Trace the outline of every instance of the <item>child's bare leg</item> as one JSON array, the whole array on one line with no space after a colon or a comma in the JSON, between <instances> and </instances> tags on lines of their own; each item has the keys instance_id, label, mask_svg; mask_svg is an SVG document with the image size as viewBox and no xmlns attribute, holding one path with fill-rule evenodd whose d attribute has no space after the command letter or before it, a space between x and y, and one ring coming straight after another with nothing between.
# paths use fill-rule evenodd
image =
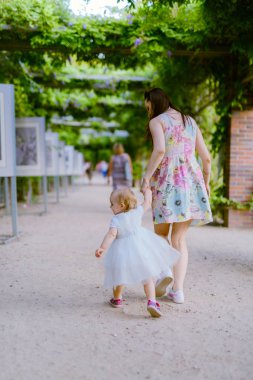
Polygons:
<instances>
[{"instance_id":1,"label":"child's bare leg","mask_svg":"<svg viewBox=\"0 0 253 380\"><path fill-rule=\"evenodd\" d=\"M122 294L124 287L123 285L120 285L113 288L113 293L114 299L120 299L122 298Z\"/></svg>"},{"instance_id":2,"label":"child's bare leg","mask_svg":"<svg viewBox=\"0 0 253 380\"><path fill-rule=\"evenodd\" d=\"M155 285L153 280L152 277L149 281L144 284L144 289L147 299L150 300L155 301L156 299L155 289Z\"/></svg>"},{"instance_id":3,"label":"child's bare leg","mask_svg":"<svg viewBox=\"0 0 253 380\"><path fill-rule=\"evenodd\" d=\"M160 305L156 302L155 285L153 280L152 277L149 281L144 284L144 290L148 300L147 309L147 310L153 318L154 317L161 317Z\"/></svg>"}]
</instances>

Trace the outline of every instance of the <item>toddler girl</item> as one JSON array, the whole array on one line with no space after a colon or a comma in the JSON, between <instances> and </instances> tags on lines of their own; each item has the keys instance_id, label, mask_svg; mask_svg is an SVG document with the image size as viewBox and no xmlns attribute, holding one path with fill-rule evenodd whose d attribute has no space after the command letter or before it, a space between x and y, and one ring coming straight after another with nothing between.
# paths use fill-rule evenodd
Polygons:
<instances>
[{"instance_id":1,"label":"toddler girl","mask_svg":"<svg viewBox=\"0 0 253 380\"><path fill-rule=\"evenodd\" d=\"M171 268L175 263L180 255L177 251L170 246L168 242L151 231L146 229L141 225L143 213L151 207L152 195L150 188L146 190L144 196L144 203L137 207L137 199L134 194L130 189L114 190L110 196L111 208L115 215L111 221L109 230L105 236L100 247L96 251L95 255L99 258L108 249L105 259L105 277L104 286L108 288L113 288L113 297L110 301L111 306L116 307L122 307L122 293L124 285L129 285L142 283L148 300L147 309L152 317L161 317L160 306L156 301L156 297L154 280L160 277L164 270L172 276Z\"/></svg>"}]
</instances>

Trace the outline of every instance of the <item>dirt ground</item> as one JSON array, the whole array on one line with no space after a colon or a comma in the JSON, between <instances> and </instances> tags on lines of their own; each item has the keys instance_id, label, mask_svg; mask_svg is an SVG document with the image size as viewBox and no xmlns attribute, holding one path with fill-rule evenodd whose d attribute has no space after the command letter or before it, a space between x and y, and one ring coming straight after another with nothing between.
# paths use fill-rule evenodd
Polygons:
<instances>
[{"instance_id":1,"label":"dirt ground","mask_svg":"<svg viewBox=\"0 0 253 380\"><path fill-rule=\"evenodd\" d=\"M36 214L23 215L19 216L19 228L22 233L18 241L0 246L0 359L1 365L0 380L138 380L150 379L197 380L245 380L253 379L253 331L252 326L253 312L253 284L252 273L253 251L253 230L232 230L210 226L190 228L188 235L190 259L185 289L186 302L182 305L176 305L165 299L161 300L163 318L153 319L146 313L146 301L141 287L126 289L124 309L112 309L107 302L111 295L110 291L102 289L103 273L102 261L95 258L94 253L107 229L111 216L108 199L110 187L100 184L90 186L80 182L68 191L68 196L61 198L60 204L54 204L51 196L47 215L40 216ZM10 220L6 216L0 218L0 234L10 229ZM144 225L152 230L151 212L144 216ZM31 207L32 213L39 208Z\"/></svg>"}]
</instances>

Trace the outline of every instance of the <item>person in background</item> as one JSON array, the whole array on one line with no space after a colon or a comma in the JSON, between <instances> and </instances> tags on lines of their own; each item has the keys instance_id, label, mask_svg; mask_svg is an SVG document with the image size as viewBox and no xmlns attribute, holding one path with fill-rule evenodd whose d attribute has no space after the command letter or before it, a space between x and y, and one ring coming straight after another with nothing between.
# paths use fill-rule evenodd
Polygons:
<instances>
[{"instance_id":1,"label":"person in background","mask_svg":"<svg viewBox=\"0 0 253 380\"><path fill-rule=\"evenodd\" d=\"M123 145L120 143L116 143L113 147L114 154L111 158L109 165L108 172L108 177L112 177L113 190L125 188L128 188L132 186L132 162L130 156L126 153L125 153Z\"/></svg>"},{"instance_id":2,"label":"person in background","mask_svg":"<svg viewBox=\"0 0 253 380\"><path fill-rule=\"evenodd\" d=\"M96 166L96 170L101 174L104 179L108 178L108 166L109 166L107 162L103 160L99 162L98 163Z\"/></svg>"},{"instance_id":3,"label":"person in background","mask_svg":"<svg viewBox=\"0 0 253 380\"><path fill-rule=\"evenodd\" d=\"M92 168L92 163L90 162L85 162L84 169L89 181L90 186L92 182L92 175L93 177Z\"/></svg>"}]
</instances>

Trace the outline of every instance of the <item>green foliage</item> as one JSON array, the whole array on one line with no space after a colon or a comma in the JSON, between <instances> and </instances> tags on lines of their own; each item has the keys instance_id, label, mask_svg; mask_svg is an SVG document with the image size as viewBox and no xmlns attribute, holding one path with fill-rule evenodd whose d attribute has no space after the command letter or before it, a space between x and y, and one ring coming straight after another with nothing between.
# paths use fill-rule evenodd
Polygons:
<instances>
[{"instance_id":1,"label":"green foliage","mask_svg":"<svg viewBox=\"0 0 253 380\"><path fill-rule=\"evenodd\" d=\"M133 179L136 181L140 180L143 174L143 170L142 165L140 161L136 161L134 162L133 163Z\"/></svg>"},{"instance_id":2,"label":"green foliage","mask_svg":"<svg viewBox=\"0 0 253 380\"><path fill-rule=\"evenodd\" d=\"M213 166L213 172L211 177L210 186L211 190L210 201L212 212L215 218L221 221L224 219L224 211L228 209L245 210L253 210L253 193L249 200L245 202L240 202L234 199L230 199L225 196L226 190L225 186L223 182L223 170L217 158L217 156Z\"/></svg>"},{"instance_id":3,"label":"green foliage","mask_svg":"<svg viewBox=\"0 0 253 380\"><path fill-rule=\"evenodd\" d=\"M39 177L17 177L17 198L19 202L23 202L27 203L30 202L34 202L38 199L37 198L41 193L40 189L41 181Z\"/></svg>"},{"instance_id":4,"label":"green foliage","mask_svg":"<svg viewBox=\"0 0 253 380\"><path fill-rule=\"evenodd\" d=\"M75 16L68 8L68 0L10 0L0 2L0 82L15 84L16 116L45 116L52 129L59 132L61 139L83 151L94 162L108 156L115 138L102 137L81 141L79 128L53 124L52 117L63 117L84 122L94 116L109 121L118 122L121 129L126 129L130 134L128 139L123 141L127 151L136 163L148 155L151 148L145 137L145 127L147 119L143 105L143 91L145 87L159 86L165 89L173 101L182 111L195 117L214 155L222 154L228 135L231 110L247 108L253 92L252 78L253 68L253 46L252 42L253 28L253 4L251 0L234 0L229 3L224 0L160 0L128 1L129 7L120 19L82 16ZM222 187L213 194L212 202L215 206L224 201L225 190L222 181ZM92 126L96 132L105 128L95 121ZM139 76L147 76L145 81L135 79ZM107 74L107 80L100 77Z\"/></svg>"}]
</instances>

